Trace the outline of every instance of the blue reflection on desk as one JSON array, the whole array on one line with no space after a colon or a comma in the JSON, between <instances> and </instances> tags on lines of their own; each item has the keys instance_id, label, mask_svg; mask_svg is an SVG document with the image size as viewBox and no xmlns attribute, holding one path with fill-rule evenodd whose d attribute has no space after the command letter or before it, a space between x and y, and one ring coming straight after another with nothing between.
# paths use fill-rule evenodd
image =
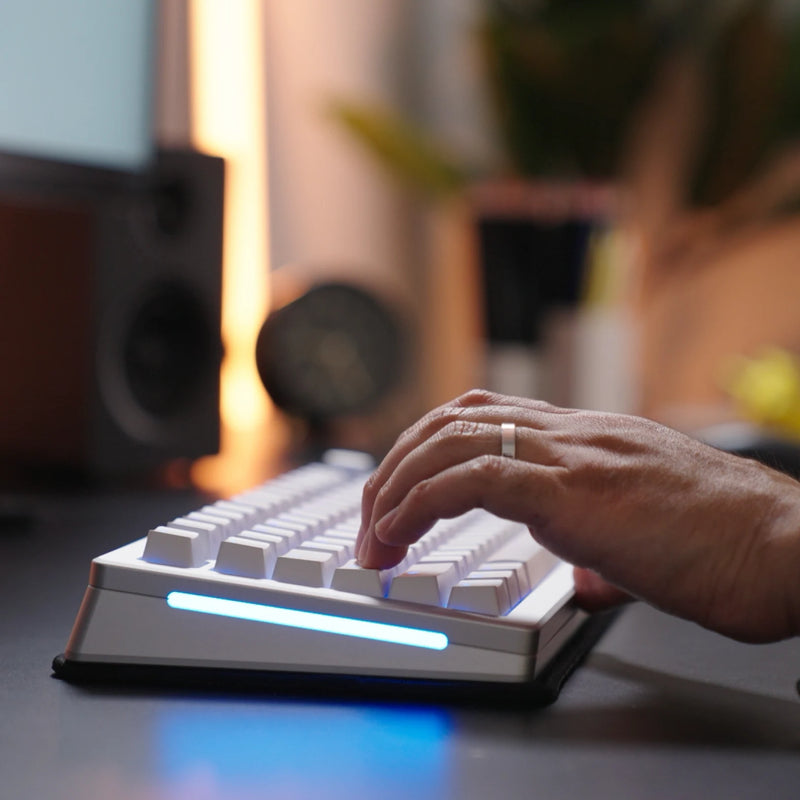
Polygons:
<instances>
[{"instance_id":1,"label":"blue reflection on desk","mask_svg":"<svg viewBox=\"0 0 800 800\"><path fill-rule=\"evenodd\" d=\"M446 711L433 708L282 703L263 703L255 699L250 706L167 709L160 718L157 759L166 778L178 783L189 774L201 772L216 782L262 789L270 798L293 797L352 798L355 791L373 795L380 786L380 797L444 797L449 779L447 744L451 725Z\"/></svg>"}]
</instances>

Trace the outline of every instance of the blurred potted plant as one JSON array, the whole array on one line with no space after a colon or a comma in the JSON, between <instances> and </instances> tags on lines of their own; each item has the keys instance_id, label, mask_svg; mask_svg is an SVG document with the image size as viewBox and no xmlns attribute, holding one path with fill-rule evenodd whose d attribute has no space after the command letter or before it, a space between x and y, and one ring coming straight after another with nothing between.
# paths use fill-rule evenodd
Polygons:
<instances>
[{"instance_id":1,"label":"blurred potted plant","mask_svg":"<svg viewBox=\"0 0 800 800\"><path fill-rule=\"evenodd\" d=\"M793 304L798 292L794 259L800 231L797 221L800 172L800 8L771 0L743 0L734 4L699 4L684 7L674 46L669 51L633 133L626 178L630 199L628 221L639 241L638 287L640 411L687 429L733 411L718 376L732 355L755 354L766 345L800 348L800 332Z\"/></svg>"},{"instance_id":2,"label":"blurred potted plant","mask_svg":"<svg viewBox=\"0 0 800 800\"><path fill-rule=\"evenodd\" d=\"M421 126L380 109L347 101L334 106L334 116L397 176L437 201L466 198L478 253L484 335L489 348L484 381L498 389L521 394L543 393L537 355L554 307L575 307L581 294L587 250L593 230L608 221L623 142L632 117L650 83L657 60L660 21L642 0L549 0L545 1L483 0L476 40L483 57L487 99L494 113L500 143L495 164L470 164L446 143L433 140Z\"/></svg>"},{"instance_id":3,"label":"blurred potted plant","mask_svg":"<svg viewBox=\"0 0 800 800\"><path fill-rule=\"evenodd\" d=\"M800 131L800 31L794 11L776 0L741 0L736 4L625 0L484 0L478 37L483 49L487 89L497 120L503 158L489 167L465 163L446 143L436 142L412 122L357 103L340 103L335 116L397 174L434 198L467 197L473 209L481 256L488 339L497 342L520 342L536 346L551 308L576 305L584 289L586 254L592 231L617 217L617 188L625 187L625 212L647 243L649 275L674 265L676 252L706 247L711 235L723 235L727 227L792 208L800 179L800 159L785 149Z\"/></svg>"},{"instance_id":4,"label":"blurred potted plant","mask_svg":"<svg viewBox=\"0 0 800 800\"><path fill-rule=\"evenodd\" d=\"M616 187L633 118L651 84L660 57L663 20L642 0L515 2L511 0L487 0L479 34L486 65L487 88L497 121L505 162L474 186L472 193L482 269L487 335L491 350L487 365L489 383L501 390L522 394L537 394L558 403L575 403L575 316L573 312L584 294L591 241L610 224L614 213ZM583 391L579 402L594 402Z\"/></svg>"}]
</instances>

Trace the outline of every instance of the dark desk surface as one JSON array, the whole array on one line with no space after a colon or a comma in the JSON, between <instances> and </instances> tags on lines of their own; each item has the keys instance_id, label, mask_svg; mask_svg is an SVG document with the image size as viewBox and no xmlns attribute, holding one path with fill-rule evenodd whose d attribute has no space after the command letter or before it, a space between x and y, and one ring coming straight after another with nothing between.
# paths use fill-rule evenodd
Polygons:
<instances>
[{"instance_id":1,"label":"dark desk surface","mask_svg":"<svg viewBox=\"0 0 800 800\"><path fill-rule=\"evenodd\" d=\"M87 580L89 561L93 556L138 537L152 525L199 505L190 495L114 495L30 499L35 522L26 532L0 527L0 797L10 800L100 798L120 800L279 798L541 798L796 798L800 792L800 702L794 685L800 676L800 641L755 647L734 643L641 606L628 608L565 688L559 701L548 709L514 711L237 696L75 687L50 677L50 659L62 651Z\"/></svg>"}]
</instances>

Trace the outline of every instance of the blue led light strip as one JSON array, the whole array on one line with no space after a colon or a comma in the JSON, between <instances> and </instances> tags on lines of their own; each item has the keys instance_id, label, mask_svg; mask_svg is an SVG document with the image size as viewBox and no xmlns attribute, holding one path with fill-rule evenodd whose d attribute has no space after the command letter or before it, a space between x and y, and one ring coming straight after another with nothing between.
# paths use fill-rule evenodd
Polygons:
<instances>
[{"instance_id":1,"label":"blue led light strip","mask_svg":"<svg viewBox=\"0 0 800 800\"><path fill-rule=\"evenodd\" d=\"M313 612L304 611L203 595L173 591L166 596L167 603L172 608L322 632L443 651L448 645L448 638L444 633Z\"/></svg>"}]
</instances>

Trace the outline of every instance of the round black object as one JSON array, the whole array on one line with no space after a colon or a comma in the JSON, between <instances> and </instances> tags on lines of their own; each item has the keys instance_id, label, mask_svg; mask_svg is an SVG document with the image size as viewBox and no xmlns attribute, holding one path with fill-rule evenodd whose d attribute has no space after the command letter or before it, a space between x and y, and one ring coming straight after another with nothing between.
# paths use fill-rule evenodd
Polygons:
<instances>
[{"instance_id":1,"label":"round black object","mask_svg":"<svg viewBox=\"0 0 800 800\"><path fill-rule=\"evenodd\" d=\"M399 322L388 308L369 292L350 284L326 283L314 287L296 300L271 314L264 322L257 341L256 356L259 373L265 388L277 406L293 415L317 424L338 417L369 411L399 381L405 362L405 339Z\"/></svg>"},{"instance_id":2,"label":"round black object","mask_svg":"<svg viewBox=\"0 0 800 800\"><path fill-rule=\"evenodd\" d=\"M218 366L219 358L208 314L193 293L179 284L165 283L152 288L139 305L128 327L123 345L124 372L130 393L139 406L155 417L168 417L184 411L196 396L197 388Z\"/></svg>"}]
</instances>

